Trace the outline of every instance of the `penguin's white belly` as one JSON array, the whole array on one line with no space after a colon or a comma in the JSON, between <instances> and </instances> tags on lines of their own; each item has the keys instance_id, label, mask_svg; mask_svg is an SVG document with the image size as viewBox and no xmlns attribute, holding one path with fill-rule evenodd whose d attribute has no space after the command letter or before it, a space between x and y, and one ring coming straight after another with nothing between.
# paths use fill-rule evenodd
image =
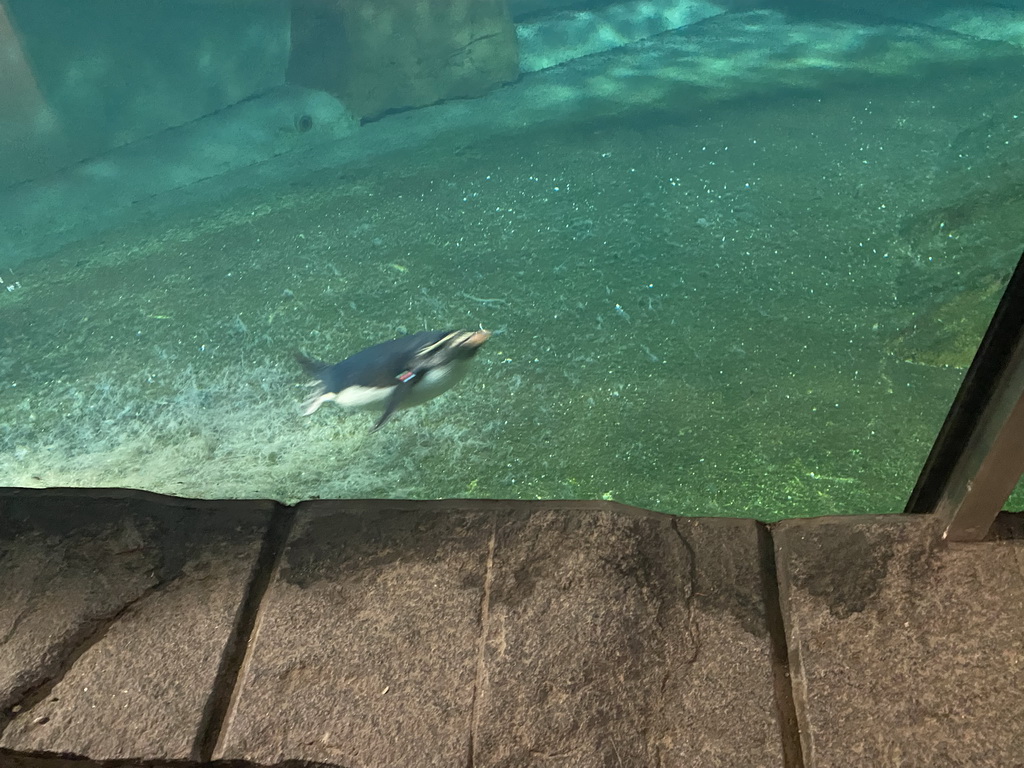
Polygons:
<instances>
[{"instance_id":1,"label":"penguin's white belly","mask_svg":"<svg viewBox=\"0 0 1024 768\"><path fill-rule=\"evenodd\" d=\"M469 360L456 360L444 366L428 370L402 400L399 406L400 410L424 403L442 394L457 384L465 375L468 370ZM385 407L395 388L370 387L352 386L332 396L326 394L325 399L332 399L341 406L357 410L377 410Z\"/></svg>"}]
</instances>

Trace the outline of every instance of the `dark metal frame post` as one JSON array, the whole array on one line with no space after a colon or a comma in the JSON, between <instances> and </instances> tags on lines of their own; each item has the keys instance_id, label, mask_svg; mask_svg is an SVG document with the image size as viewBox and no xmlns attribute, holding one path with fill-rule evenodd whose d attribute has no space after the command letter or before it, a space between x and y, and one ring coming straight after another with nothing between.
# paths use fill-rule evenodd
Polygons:
<instances>
[{"instance_id":1,"label":"dark metal frame post","mask_svg":"<svg viewBox=\"0 0 1024 768\"><path fill-rule=\"evenodd\" d=\"M943 518L943 537L952 541L978 541L984 538L1024 471L1024 259L1022 255L947 417L906 508L909 513L935 512Z\"/></svg>"}]
</instances>

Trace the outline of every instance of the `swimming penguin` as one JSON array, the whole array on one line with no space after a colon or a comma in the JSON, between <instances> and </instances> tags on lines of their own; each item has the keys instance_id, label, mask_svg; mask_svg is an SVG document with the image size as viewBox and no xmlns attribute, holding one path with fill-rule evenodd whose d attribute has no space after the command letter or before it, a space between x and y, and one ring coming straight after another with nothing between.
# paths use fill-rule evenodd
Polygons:
<instances>
[{"instance_id":1,"label":"swimming penguin","mask_svg":"<svg viewBox=\"0 0 1024 768\"><path fill-rule=\"evenodd\" d=\"M304 415L311 415L324 403L331 401L352 409L385 409L371 431L379 429L400 409L424 403L450 389L465 375L469 362L492 333L482 329L478 331L425 331L374 345L332 365L297 354L296 358L306 373L314 378L315 392L303 403Z\"/></svg>"}]
</instances>

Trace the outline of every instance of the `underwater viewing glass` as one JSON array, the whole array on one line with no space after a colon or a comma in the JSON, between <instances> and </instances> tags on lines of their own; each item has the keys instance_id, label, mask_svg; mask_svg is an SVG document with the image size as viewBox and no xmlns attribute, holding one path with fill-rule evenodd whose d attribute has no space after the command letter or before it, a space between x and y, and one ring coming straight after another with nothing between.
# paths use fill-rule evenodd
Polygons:
<instances>
[{"instance_id":1,"label":"underwater viewing glass","mask_svg":"<svg viewBox=\"0 0 1024 768\"><path fill-rule=\"evenodd\" d=\"M373 25L357 29L341 56L299 3L97 2L89 17L64 0L9 0L0 4L0 37L7 68L0 96L0 483L11 486L119 486L192 497L253 497L292 502L310 497L611 499L664 512L758 518L901 511L1024 242L1024 87L1024 9L987 17L965 5L654 3L641 14L636 4L510 2L461 49L394 20L385 67ZM425 333L329 369L373 345ZM439 63L427 74L413 68L425 56Z\"/></svg>"}]
</instances>

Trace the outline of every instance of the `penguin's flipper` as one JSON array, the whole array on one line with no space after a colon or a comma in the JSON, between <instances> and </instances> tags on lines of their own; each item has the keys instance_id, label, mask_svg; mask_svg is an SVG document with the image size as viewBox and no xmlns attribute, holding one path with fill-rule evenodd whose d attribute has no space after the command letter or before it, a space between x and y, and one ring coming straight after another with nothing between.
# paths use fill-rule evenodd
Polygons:
<instances>
[{"instance_id":1,"label":"penguin's flipper","mask_svg":"<svg viewBox=\"0 0 1024 768\"><path fill-rule=\"evenodd\" d=\"M418 374L413 371L407 371L398 376L398 382L394 388L388 400L386 409L370 431L375 432L387 423L387 422L400 407L403 399L407 396L418 379Z\"/></svg>"}]
</instances>

